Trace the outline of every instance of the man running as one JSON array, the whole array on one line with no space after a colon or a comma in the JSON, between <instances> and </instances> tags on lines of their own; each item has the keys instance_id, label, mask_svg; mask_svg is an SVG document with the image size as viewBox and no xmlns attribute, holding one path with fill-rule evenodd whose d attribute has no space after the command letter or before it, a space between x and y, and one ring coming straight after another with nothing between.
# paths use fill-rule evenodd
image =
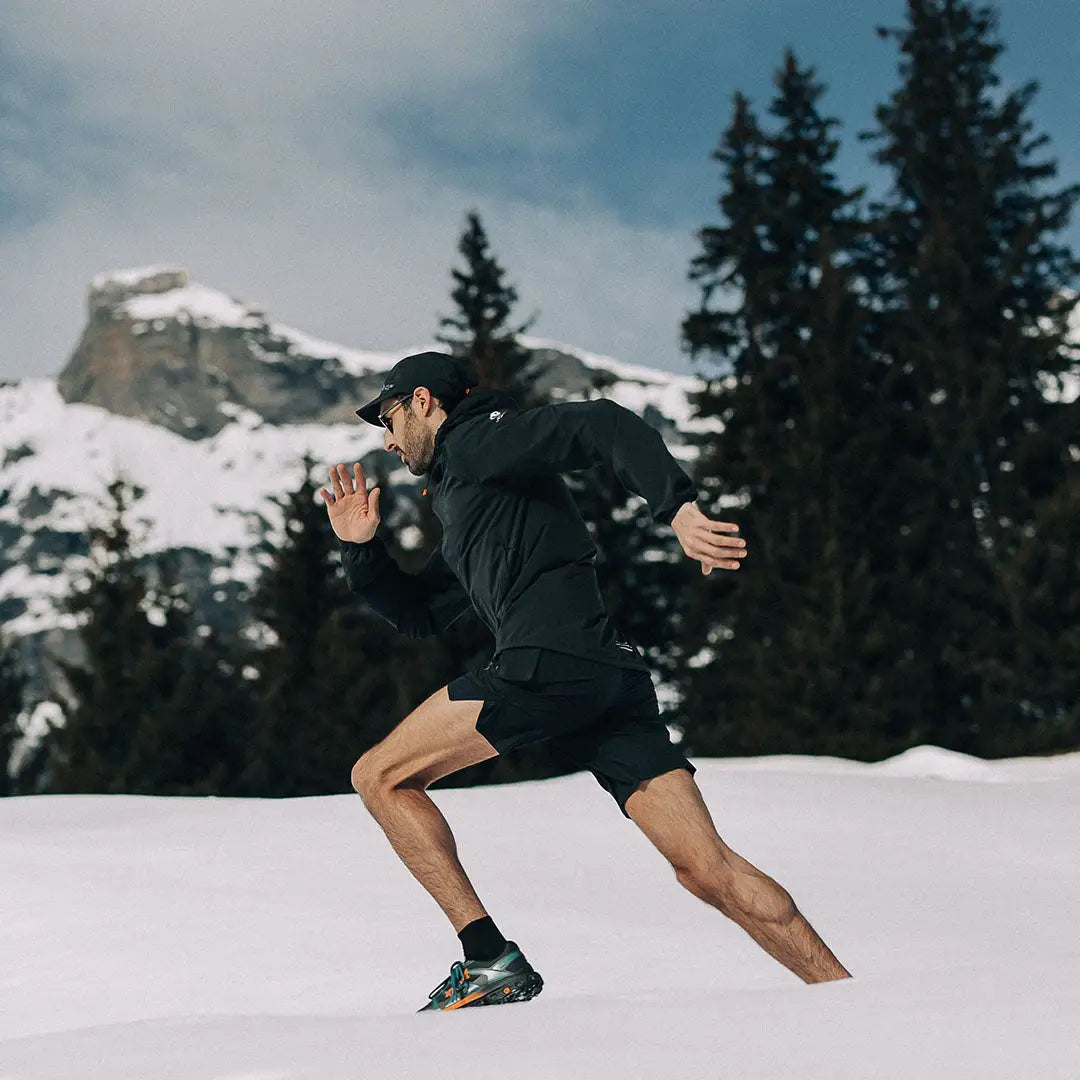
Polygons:
<instances>
[{"instance_id":1,"label":"man running","mask_svg":"<svg viewBox=\"0 0 1080 1080\"><path fill-rule=\"evenodd\" d=\"M494 657L485 668L460 676L430 696L354 764L351 781L400 858L440 906L458 933L464 954L420 1011L529 1000L544 984L515 942L505 940L476 894L457 856L454 836L425 788L448 774L526 744L554 738L581 768L589 770L671 864L682 886L732 919L772 956L809 984L850 976L797 909L789 893L723 843L693 778L695 768L668 738L644 655L608 619L595 572L596 547L560 474L607 462L628 490L644 498L655 521L671 525L685 553L709 573L715 568L737 570L747 550L735 524L713 521L695 505L697 491L656 432L634 413L607 398L522 409L503 391L480 388L474 374L449 355L427 352L406 357L392 368L375 398L356 412L364 421L385 427L384 444L417 476L426 474L434 512L443 527L442 543L417 575L403 573L378 537L380 488L369 490L360 463L330 469L332 491L322 490L350 588L397 630L414 637L441 633L472 607L495 635Z\"/></svg>"}]
</instances>

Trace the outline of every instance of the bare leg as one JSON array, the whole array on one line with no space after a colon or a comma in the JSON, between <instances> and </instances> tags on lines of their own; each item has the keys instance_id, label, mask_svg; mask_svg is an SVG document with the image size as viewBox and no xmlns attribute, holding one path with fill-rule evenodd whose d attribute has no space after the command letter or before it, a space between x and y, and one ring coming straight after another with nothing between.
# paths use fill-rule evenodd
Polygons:
<instances>
[{"instance_id":1,"label":"bare leg","mask_svg":"<svg viewBox=\"0 0 1080 1080\"><path fill-rule=\"evenodd\" d=\"M496 755L496 751L474 728L483 702L450 700L444 687L425 701L354 765L351 781L400 858L449 918L456 932L487 914L458 858L456 842L445 819L424 789L438 778Z\"/></svg>"},{"instance_id":2,"label":"bare leg","mask_svg":"<svg viewBox=\"0 0 1080 1080\"><path fill-rule=\"evenodd\" d=\"M695 781L686 769L679 769L642 783L626 803L627 812L674 868L678 881L696 896L722 912L744 929L763 949L808 984L851 977L799 911L787 891L732 850L720 839Z\"/></svg>"}]
</instances>

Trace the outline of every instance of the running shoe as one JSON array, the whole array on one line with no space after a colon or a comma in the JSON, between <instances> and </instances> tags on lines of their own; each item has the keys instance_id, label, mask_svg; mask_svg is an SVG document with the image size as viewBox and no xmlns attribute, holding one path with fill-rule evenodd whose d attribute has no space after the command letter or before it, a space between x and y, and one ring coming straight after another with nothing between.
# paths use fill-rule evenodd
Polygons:
<instances>
[{"instance_id":1,"label":"running shoe","mask_svg":"<svg viewBox=\"0 0 1080 1080\"><path fill-rule=\"evenodd\" d=\"M464 1007L521 1002L529 1000L539 994L543 987L543 981L514 942L508 942L503 952L493 960L456 962L451 966L450 975L429 994L429 1003L417 1011L445 1011Z\"/></svg>"}]
</instances>

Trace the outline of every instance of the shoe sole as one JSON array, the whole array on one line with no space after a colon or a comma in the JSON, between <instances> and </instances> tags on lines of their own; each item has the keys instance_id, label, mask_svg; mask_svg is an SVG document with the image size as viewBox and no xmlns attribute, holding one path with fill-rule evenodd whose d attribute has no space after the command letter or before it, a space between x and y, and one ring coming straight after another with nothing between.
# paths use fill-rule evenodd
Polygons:
<instances>
[{"instance_id":1,"label":"shoe sole","mask_svg":"<svg viewBox=\"0 0 1080 1080\"><path fill-rule=\"evenodd\" d=\"M436 1011L452 1011L465 1007L507 1004L528 1001L540 993L544 985L542 977L535 970L520 975L510 981L495 988L482 997L472 996L441 1008L427 1006L417 1011L421 1013Z\"/></svg>"},{"instance_id":2,"label":"shoe sole","mask_svg":"<svg viewBox=\"0 0 1080 1080\"><path fill-rule=\"evenodd\" d=\"M478 1000L470 1003L467 1007L506 1004L527 1001L537 996L543 988L543 980L538 972L533 971L525 974L518 979L499 987Z\"/></svg>"}]
</instances>

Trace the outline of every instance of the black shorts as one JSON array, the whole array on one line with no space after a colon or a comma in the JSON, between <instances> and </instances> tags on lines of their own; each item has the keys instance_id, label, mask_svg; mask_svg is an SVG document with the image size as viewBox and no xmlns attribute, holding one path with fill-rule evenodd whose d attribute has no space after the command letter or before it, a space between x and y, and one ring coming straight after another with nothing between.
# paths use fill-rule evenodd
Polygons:
<instances>
[{"instance_id":1,"label":"black shorts","mask_svg":"<svg viewBox=\"0 0 1080 1080\"><path fill-rule=\"evenodd\" d=\"M603 788L613 796L625 817L627 800L641 782L682 767L694 775L695 768L671 741L666 724L660 719L657 699L650 675L645 671L622 668L541 649L512 649L482 669L458 677L447 685L450 700L484 700L476 728L500 754L538 741L557 740L560 753L580 769L591 771Z\"/></svg>"}]
</instances>

